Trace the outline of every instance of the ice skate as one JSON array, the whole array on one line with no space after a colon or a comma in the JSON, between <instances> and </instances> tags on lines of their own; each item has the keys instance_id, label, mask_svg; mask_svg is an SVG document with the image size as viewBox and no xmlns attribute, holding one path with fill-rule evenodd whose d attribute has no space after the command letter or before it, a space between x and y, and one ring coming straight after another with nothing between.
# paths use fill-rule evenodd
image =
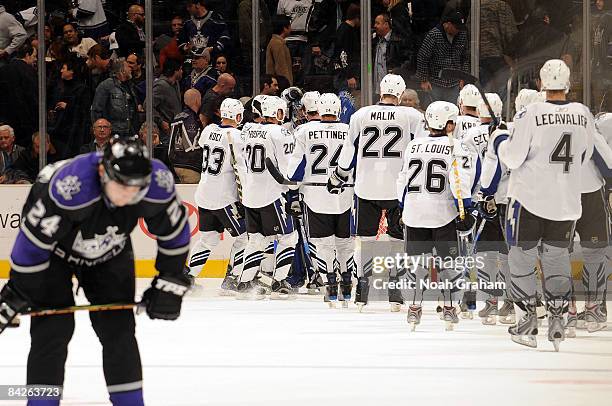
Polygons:
<instances>
[{"instance_id":1,"label":"ice skate","mask_svg":"<svg viewBox=\"0 0 612 406\"><path fill-rule=\"evenodd\" d=\"M440 320L442 320L444 319L443 314L443 308L442 306L438 304L436 307L436 312Z\"/></svg>"},{"instance_id":2,"label":"ice skate","mask_svg":"<svg viewBox=\"0 0 612 406\"><path fill-rule=\"evenodd\" d=\"M511 334L511 338L513 342L533 348L537 348L537 341L536 337L538 333L538 322L535 307L531 305L527 305L527 311L517 323L517 324L508 328L508 332Z\"/></svg>"},{"instance_id":3,"label":"ice skate","mask_svg":"<svg viewBox=\"0 0 612 406\"><path fill-rule=\"evenodd\" d=\"M292 288L285 279L281 281L274 281L272 285L272 290L270 295L270 299L275 300L284 300L291 299L295 297L294 292Z\"/></svg>"},{"instance_id":4,"label":"ice skate","mask_svg":"<svg viewBox=\"0 0 612 406\"><path fill-rule=\"evenodd\" d=\"M306 285L307 290L308 288L308 294L311 295L316 295L321 293L323 287L325 286L319 274L317 273L314 277L312 281L309 281Z\"/></svg>"},{"instance_id":5,"label":"ice skate","mask_svg":"<svg viewBox=\"0 0 612 406\"><path fill-rule=\"evenodd\" d=\"M560 344L565 338L565 332L563 320L563 315L561 307L557 307L549 306L548 325L548 340L552 342L556 352L558 352Z\"/></svg>"},{"instance_id":6,"label":"ice skate","mask_svg":"<svg viewBox=\"0 0 612 406\"><path fill-rule=\"evenodd\" d=\"M400 289L397 287L393 289L389 288L388 293L390 308L390 312L401 312L401 307L404 302L402 293ZM396 284L396 286L399 284L399 279L396 277L390 277L389 282L392 282Z\"/></svg>"},{"instance_id":7,"label":"ice skate","mask_svg":"<svg viewBox=\"0 0 612 406\"><path fill-rule=\"evenodd\" d=\"M237 284L237 292L235 296L236 300L261 300L265 298L266 292L264 288L259 285L256 281L250 281L246 282L241 282Z\"/></svg>"},{"instance_id":8,"label":"ice skate","mask_svg":"<svg viewBox=\"0 0 612 406\"><path fill-rule=\"evenodd\" d=\"M420 305L410 305L408 310L407 321L410 325L411 327L411 331L415 331L416 327L420 322L422 314L422 306Z\"/></svg>"},{"instance_id":9,"label":"ice skate","mask_svg":"<svg viewBox=\"0 0 612 406\"><path fill-rule=\"evenodd\" d=\"M227 273L221 285L219 292L219 296L235 296L237 289L237 280L236 276Z\"/></svg>"},{"instance_id":10,"label":"ice skate","mask_svg":"<svg viewBox=\"0 0 612 406\"><path fill-rule=\"evenodd\" d=\"M355 304L357 305L359 312L362 312L365 305L367 305L369 289L369 283L368 278L364 277L358 278L356 291Z\"/></svg>"},{"instance_id":11,"label":"ice skate","mask_svg":"<svg viewBox=\"0 0 612 406\"><path fill-rule=\"evenodd\" d=\"M254 283L258 286L264 290L264 294L266 295L270 295L272 290L272 285L274 281L272 275L272 273L262 271L258 273L258 276L254 279Z\"/></svg>"},{"instance_id":12,"label":"ice skate","mask_svg":"<svg viewBox=\"0 0 612 406\"><path fill-rule=\"evenodd\" d=\"M538 320L538 327L541 327L544 319L546 319L547 316L546 311L546 307L538 295L536 307L536 312Z\"/></svg>"},{"instance_id":13,"label":"ice skate","mask_svg":"<svg viewBox=\"0 0 612 406\"><path fill-rule=\"evenodd\" d=\"M459 319L457 315L457 311L455 307L453 306L444 306L443 309L443 320L445 321L446 327L446 331L453 331L454 329L455 324L459 324Z\"/></svg>"},{"instance_id":14,"label":"ice skate","mask_svg":"<svg viewBox=\"0 0 612 406\"><path fill-rule=\"evenodd\" d=\"M568 309L567 320L565 327L565 336L569 338L576 338L577 314L577 310L575 306L570 305Z\"/></svg>"},{"instance_id":15,"label":"ice skate","mask_svg":"<svg viewBox=\"0 0 612 406\"><path fill-rule=\"evenodd\" d=\"M498 303L497 298L493 298L485 300L485 305L483 309L479 311L478 315L481 319L483 325L495 325L497 321L498 309Z\"/></svg>"},{"instance_id":16,"label":"ice skate","mask_svg":"<svg viewBox=\"0 0 612 406\"><path fill-rule=\"evenodd\" d=\"M338 299L342 301L342 307L344 308L348 308L352 295L352 282L341 282L340 285L340 289L341 297Z\"/></svg>"},{"instance_id":17,"label":"ice skate","mask_svg":"<svg viewBox=\"0 0 612 406\"><path fill-rule=\"evenodd\" d=\"M474 311L476 308L476 291L465 291L463 297L463 298L460 304L461 318L464 319L474 319Z\"/></svg>"},{"instance_id":18,"label":"ice skate","mask_svg":"<svg viewBox=\"0 0 612 406\"><path fill-rule=\"evenodd\" d=\"M336 308L336 306L338 302L338 285L336 284L331 284L326 286L326 292L324 296L324 302L328 303L329 308Z\"/></svg>"},{"instance_id":19,"label":"ice skate","mask_svg":"<svg viewBox=\"0 0 612 406\"><path fill-rule=\"evenodd\" d=\"M581 311L576 314L576 328L579 329L586 329L585 312L585 310Z\"/></svg>"},{"instance_id":20,"label":"ice skate","mask_svg":"<svg viewBox=\"0 0 612 406\"><path fill-rule=\"evenodd\" d=\"M506 298L503 305L498 311L498 321L502 324L515 324L516 320L514 307L514 303Z\"/></svg>"},{"instance_id":21,"label":"ice skate","mask_svg":"<svg viewBox=\"0 0 612 406\"><path fill-rule=\"evenodd\" d=\"M590 333L606 329L607 327L607 319L606 314L603 310L602 305L594 303L587 303L585 306L585 319L587 331Z\"/></svg>"}]
</instances>

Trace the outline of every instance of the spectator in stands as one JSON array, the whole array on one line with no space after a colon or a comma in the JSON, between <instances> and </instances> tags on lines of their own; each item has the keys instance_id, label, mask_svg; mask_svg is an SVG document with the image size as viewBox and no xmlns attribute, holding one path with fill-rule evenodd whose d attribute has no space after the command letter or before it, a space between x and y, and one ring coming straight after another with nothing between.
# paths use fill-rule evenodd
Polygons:
<instances>
[{"instance_id":1,"label":"spectator in stands","mask_svg":"<svg viewBox=\"0 0 612 406\"><path fill-rule=\"evenodd\" d=\"M185 106L182 112L176 115L173 120L170 141L169 140L168 156L170 163L179 179L179 183L199 183L203 157L202 149L198 143L200 133L203 128L198 115L201 105L201 94L195 89L189 89L185 94Z\"/></svg>"},{"instance_id":2,"label":"spectator in stands","mask_svg":"<svg viewBox=\"0 0 612 406\"><path fill-rule=\"evenodd\" d=\"M200 111L200 119L203 125L205 126L211 123L220 124L220 114L219 109L223 100L233 92L236 84L235 80L230 74L220 74L217 84L206 93L202 99Z\"/></svg>"},{"instance_id":3,"label":"spectator in stands","mask_svg":"<svg viewBox=\"0 0 612 406\"><path fill-rule=\"evenodd\" d=\"M12 127L8 125L0 125L0 151L6 154L5 165L10 166L16 160L18 156L25 148L16 144L15 143L15 136L14 131Z\"/></svg>"},{"instance_id":4,"label":"spectator in stands","mask_svg":"<svg viewBox=\"0 0 612 406\"><path fill-rule=\"evenodd\" d=\"M609 112L612 108L612 95L609 90L612 90L612 14L606 7L605 0L596 0L595 7L592 16L591 43L593 48L592 65L592 77L593 107L596 112Z\"/></svg>"},{"instance_id":5,"label":"spectator in stands","mask_svg":"<svg viewBox=\"0 0 612 406\"><path fill-rule=\"evenodd\" d=\"M427 34L419 51L417 59L417 76L421 83L422 90L431 92L434 100L443 100L452 103L456 103L459 92L459 80L439 77L440 71L445 68L453 68L469 72L470 54L469 56L467 34L465 30L465 20L462 14L458 12L452 12L442 17L441 23Z\"/></svg>"},{"instance_id":6,"label":"spectator in stands","mask_svg":"<svg viewBox=\"0 0 612 406\"><path fill-rule=\"evenodd\" d=\"M106 48L99 44L97 44L90 48L88 52L86 64L90 72L87 78L88 91L92 98L95 93L97 86L109 77L111 62L111 52Z\"/></svg>"},{"instance_id":7,"label":"spectator in stands","mask_svg":"<svg viewBox=\"0 0 612 406\"><path fill-rule=\"evenodd\" d=\"M132 77L131 81L132 81L138 100L139 104L143 104L144 102L146 90L146 73L144 67L144 62L142 57L133 53L127 56L126 61L131 71Z\"/></svg>"},{"instance_id":8,"label":"spectator in stands","mask_svg":"<svg viewBox=\"0 0 612 406\"><path fill-rule=\"evenodd\" d=\"M215 55L222 52L227 52L231 41L229 36L228 29L223 17L206 8L208 0L189 0L187 9L192 18L185 22L178 38L179 48L185 53L189 52L193 48L207 48L211 55Z\"/></svg>"},{"instance_id":9,"label":"spectator in stands","mask_svg":"<svg viewBox=\"0 0 612 406\"><path fill-rule=\"evenodd\" d=\"M200 48L198 49L192 49L191 53L192 55L192 70L190 76L185 79L183 88L185 89L194 88L198 90L202 96L204 94L216 84L219 73L214 67L210 65L210 53L204 48Z\"/></svg>"},{"instance_id":10,"label":"spectator in stands","mask_svg":"<svg viewBox=\"0 0 612 406\"><path fill-rule=\"evenodd\" d=\"M81 154L85 153L94 152L103 152L110 139L112 132L112 126L110 122L103 118L99 118L93 125L91 131L93 135L93 140L90 142L81 146L80 151Z\"/></svg>"},{"instance_id":11,"label":"spectator in stands","mask_svg":"<svg viewBox=\"0 0 612 406\"><path fill-rule=\"evenodd\" d=\"M512 64L511 52L510 48L514 37L518 31L512 10L506 1L500 0L481 0L480 9L480 46L479 51L480 57L479 80L486 91L495 92L504 97L506 83L510 74L510 68Z\"/></svg>"},{"instance_id":12,"label":"spectator in stands","mask_svg":"<svg viewBox=\"0 0 612 406\"><path fill-rule=\"evenodd\" d=\"M100 38L108 36L110 33L110 28L107 21L105 12L103 7L102 0L78 0L70 3L77 5L76 7L70 10L70 14L77 20L79 30L83 33L83 37L89 37L99 42Z\"/></svg>"},{"instance_id":13,"label":"spectator in stands","mask_svg":"<svg viewBox=\"0 0 612 406\"><path fill-rule=\"evenodd\" d=\"M342 12L338 3L334 0L324 0L322 1L314 1L310 13L307 30L308 34L308 44L313 59L312 64L313 68L311 73L316 74L328 74L331 68L331 58L333 51L333 46L336 36L336 31L340 21L342 20Z\"/></svg>"},{"instance_id":14,"label":"spectator in stands","mask_svg":"<svg viewBox=\"0 0 612 406\"><path fill-rule=\"evenodd\" d=\"M273 34L267 46L266 53L266 74L278 76L279 75L284 76L288 81L291 86L293 82L292 63L290 51L285 42L285 40L291 31L291 23L289 18L285 16L275 16L273 19Z\"/></svg>"},{"instance_id":15,"label":"spectator in stands","mask_svg":"<svg viewBox=\"0 0 612 406\"><path fill-rule=\"evenodd\" d=\"M183 18L179 16L174 16L171 21L171 32L160 35L155 41L153 45L155 57L159 62L160 66L163 70L163 66L165 59L170 58L182 60L182 55L178 47L177 39L179 34L183 27Z\"/></svg>"},{"instance_id":16,"label":"spectator in stands","mask_svg":"<svg viewBox=\"0 0 612 406\"><path fill-rule=\"evenodd\" d=\"M80 58L87 59L88 52L90 48L97 44L96 41L91 38L81 38L78 32L77 24L68 22L63 27L63 40L66 47L69 52L76 53Z\"/></svg>"},{"instance_id":17,"label":"spectator in stands","mask_svg":"<svg viewBox=\"0 0 612 406\"><path fill-rule=\"evenodd\" d=\"M152 125L152 144L154 148L161 144L159 127L154 123ZM142 142L147 146L147 131L148 127L145 121L140 127L138 135Z\"/></svg>"},{"instance_id":18,"label":"spectator in stands","mask_svg":"<svg viewBox=\"0 0 612 406\"><path fill-rule=\"evenodd\" d=\"M145 34L144 30L145 16L144 8L140 5L134 4L129 7L126 21L117 27L115 34L115 38L119 47L118 54L119 56L126 57L132 53L141 54L144 52L145 44Z\"/></svg>"},{"instance_id":19,"label":"spectator in stands","mask_svg":"<svg viewBox=\"0 0 612 406\"><path fill-rule=\"evenodd\" d=\"M6 64L10 56L19 48L24 44L27 38L27 34L23 26L15 18L12 14L8 13L3 5L0 5L0 67Z\"/></svg>"},{"instance_id":20,"label":"spectator in stands","mask_svg":"<svg viewBox=\"0 0 612 406\"><path fill-rule=\"evenodd\" d=\"M176 184L179 180L168 158L168 146L161 143L160 138L160 134L159 127L153 122L151 132L152 132L152 136L153 158L158 159L164 163L168 168L173 175ZM145 121L141 126L138 135L141 141L146 145L148 145L147 138L147 124Z\"/></svg>"},{"instance_id":21,"label":"spectator in stands","mask_svg":"<svg viewBox=\"0 0 612 406\"><path fill-rule=\"evenodd\" d=\"M226 55L222 54L221 54L216 57L214 66L215 68L219 73L219 74L224 73L228 73L234 76L230 69L228 59Z\"/></svg>"},{"instance_id":22,"label":"spectator in stands","mask_svg":"<svg viewBox=\"0 0 612 406\"><path fill-rule=\"evenodd\" d=\"M275 95L275 96L279 94L279 86L277 78L274 76L265 74L260 79L260 95ZM245 105L244 117L243 122L252 122L253 120L252 108L253 98L249 98Z\"/></svg>"},{"instance_id":23,"label":"spectator in stands","mask_svg":"<svg viewBox=\"0 0 612 406\"><path fill-rule=\"evenodd\" d=\"M154 81L153 88L153 119L160 129L160 134L162 143L166 144L170 135L170 124L176 115L182 110L181 93L179 84L182 77L182 66L180 62L175 60L170 59L165 62L164 68L160 77Z\"/></svg>"},{"instance_id":24,"label":"spectator in stands","mask_svg":"<svg viewBox=\"0 0 612 406\"><path fill-rule=\"evenodd\" d=\"M14 129L17 144L26 147L30 146L32 133L37 130L38 104L38 94L37 75L34 67L37 60L37 50L30 42L26 42L17 50L13 54L14 58L6 65L0 68L0 121L7 123Z\"/></svg>"},{"instance_id":25,"label":"spectator in stands","mask_svg":"<svg viewBox=\"0 0 612 406\"><path fill-rule=\"evenodd\" d=\"M377 36L372 40L373 54L373 62L374 72L373 76L374 84L374 89L378 90L378 86L385 75L392 72L400 74L399 70L405 67L412 59L410 48L407 44L403 42L401 37L392 31L390 16L386 12L378 15L375 19L374 28Z\"/></svg>"},{"instance_id":26,"label":"spectator in stands","mask_svg":"<svg viewBox=\"0 0 612 406\"><path fill-rule=\"evenodd\" d=\"M124 58L119 58L111 64L110 77L102 82L96 90L91 109L91 121L94 122L101 118L105 118L111 123L114 133L123 136L132 136L136 134L140 125L138 117L138 108L137 99L131 81L131 72Z\"/></svg>"},{"instance_id":27,"label":"spectator in stands","mask_svg":"<svg viewBox=\"0 0 612 406\"><path fill-rule=\"evenodd\" d=\"M439 22L442 15L446 15L446 12L443 14L446 0L411 0L412 17L412 31L415 36L414 50L419 50L425 37ZM462 11L453 8L448 10L449 14L452 11ZM465 16L468 14L461 13Z\"/></svg>"},{"instance_id":28,"label":"spectator in stands","mask_svg":"<svg viewBox=\"0 0 612 406\"><path fill-rule=\"evenodd\" d=\"M38 131L32 135L31 142L31 146L27 149L21 152L13 164L12 169L23 175L20 176L14 176L15 180L26 180L30 183L34 183L39 171L40 136ZM46 151L47 163L52 163L58 161L60 158L49 136L47 134L46 141Z\"/></svg>"},{"instance_id":29,"label":"spectator in stands","mask_svg":"<svg viewBox=\"0 0 612 406\"><path fill-rule=\"evenodd\" d=\"M348 7L346 18L340 25L337 30L333 56L335 76L334 77L334 85L337 90L355 90L359 88L360 82L360 24L360 6L352 4Z\"/></svg>"},{"instance_id":30,"label":"spectator in stands","mask_svg":"<svg viewBox=\"0 0 612 406\"><path fill-rule=\"evenodd\" d=\"M303 81L302 74L310 74L312 61L312 51L308 46L307 25L311 9L313 4L313 0L279 0L278 2L276 14L287 16L290 20L290 26L291 30L285 39L285 43L289 50L292 60L292 66L293 78L299 77L297 82L302 83ZM287 76L286 76L293 85L294 80Z\"/></svg>"},{"instance_id":31,"label":"spectator in stands","mask_svg":"<svg viewBox=\"0 0 612 406\"><path fill-rule=\"evenodd\" d=\"M414 89L406 89L401 96L400 105L408 107L412 107L418 110L423 113L425 112L421 108L419 99L418 94Z\"/></svg>"},{"instance_id":32,"label":"spectator in stands","mask_svg":"<svg viewBox=\"0 0 612 406\"><path fill-rule=\"evenodd\" d=\"M400 39L401 37L403 43L412 45L411 43L413 39L411 24L411 19L408 4L411 1L401 0L382 0L382 4L386 9L391 21L391 29Z\"/></svg>"},{"instance_id":33,"label":"spectator in stands","mask_svg":"<svg viewBox=\"0 0 612 406\"><path fill-rule=\"evenodd\" d=\"M69 158L78 154L81 146L88 138L88 129L91 124L89 110L90 100L87 88L81 77L81 71L76 57L66 59L61 68L61 79L57 87L50 91L47 98L49 110L47 115L49 131L55 143L55 147L62 158Z\"/></svg>"}]
</instances>

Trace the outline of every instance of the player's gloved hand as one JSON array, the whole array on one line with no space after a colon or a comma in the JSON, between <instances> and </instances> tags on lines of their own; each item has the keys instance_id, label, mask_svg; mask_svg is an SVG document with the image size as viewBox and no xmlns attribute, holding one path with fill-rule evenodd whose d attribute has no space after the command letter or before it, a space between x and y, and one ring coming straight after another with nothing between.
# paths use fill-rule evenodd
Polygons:
<instances>
[{"instance_id":1,"label":"player's gloved hand","mask_svg":"<svg viewBox=\"0 0 612 406\"><path fill-rule=\"evenodd\" d=\"M344 185L348 180L348 176L344 176L339 173L337 167L332 173L329 178L327 184L327 189L329 193L334 194L341 194L344 189Z\"/></svg>"},{"instance_id":2,"label":"player's gloved hand","mask_svg":"<svg viewBox=\"0 0 612 406\"><path fill-rule=\"evenodd\" d=\"M455 220L456 225L456 229L463 232L471 230L475 223L475 218L473 214L469 213L467 209L463 220L458 216Z\"/></svg>"},{"instance_id":3,"label":"player's gloved hand","mask_svg":"<svg viewBox=\"0 0 612 406\"><path fill-rule=\"evenodd\" d=\"M5 284L0 293L0 333L2 333L6 328L11 326L11 322L19 313L28 309L29 305L29 301L10 283Z\"/></svg>"},{"instance_id":4,"label":"player's gloved hand","mask_svg":"<svg viewBox=\"0 0 612 406\"><path fill-rule=\"evenodd\" d=\"M150 287L144 292L140 306L144 307L148 315L152 319L176 320L180 314L183 296L189 291L190 281L186 275L174 275L156 276L153 280Z\"/></svg>"},{"instance_id":5,"label":"player's gloved hand","mask_svg":"<svg viewBox=\"0 0 612 406\"><path fill-rule=\"evenodd\" d=\"M487 146L487 152L490 151L496 155L497 155L500 143L507 139L509 135L506 124L502 122L496 130L494 126L490 128L495 130L489 133L489 138Z\"/></svg>"},{"instance_id":6,"label":"player's gloved hand","mask_svg":"<svg viewBox=\"0 0 612 406\"><path fill-rule=\"evenodd\" d=\"M299 197L299 190L290 190L285 194L286 200L285 207L285 211L292 216L297 217L302 216L302 208Z\"/></svg>"},{"instance_id":7,"label":"player's gloved hand","mask_svg":"<svg viewBox=\"0 0 612 406\"><path fill-rule=\"evenodd\" d=\"M484 196L481 200L480 198L477 204L478 214L482 217L487 220L491 220L495 218L497 214L497 207L493 194L488 196Z\"/></svg>"}]
</instances>

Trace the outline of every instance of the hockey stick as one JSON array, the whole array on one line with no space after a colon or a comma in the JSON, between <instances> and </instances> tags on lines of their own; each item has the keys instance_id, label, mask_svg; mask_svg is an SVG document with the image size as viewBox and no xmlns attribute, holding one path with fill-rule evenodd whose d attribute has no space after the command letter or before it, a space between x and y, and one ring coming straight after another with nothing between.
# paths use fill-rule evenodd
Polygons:
<instances>
[{"instance_id":1,"label":"hockey stick","mask_svg":"<svg viewBox=\"0 0 612 406\"><path fill-rule=\"evenodd\" d=\"M114 304L91 305L85 305L71 306L63 308L36 309L32 309L26 312L20 313L22 315L28 315L32 317L53 315L68 314L80 311L99 311L122 310L131 309L140 305L140 303L112 303Z\"/></svg>"},{"instance_id":2,"label":"hockey stick","mask_svg":"<svg viewBox=\"0 0 612 406\"><path fill-rule=\"evenodd\" d=\"M441 70L439 74L439 78L447 78L456 79L462 81L467 84L471 84L475 86L479 92L485 104L486 105L494 126L496 129L500 123L498 118L494 113L492 108L482 88L478 83L479 79L472 75L468 73L461 70L457 69L446 68Z\"/></svg>"},{"instance_id":3,"label":"hockey stick","mask_svg":"<svg viewBox=\"0 0 612 406\"><path fill-rule=\"evenodd\" d=\"M295 186L318 186L320 187L327 186L327 183L319 182L298 182L289 180L284 177L269 157L266 157L265 162L266 167L271 175L278 183L282 185ZM349 183L342 185L345 187L352 187L355 185Z\"/></svg>"}]
</instances>

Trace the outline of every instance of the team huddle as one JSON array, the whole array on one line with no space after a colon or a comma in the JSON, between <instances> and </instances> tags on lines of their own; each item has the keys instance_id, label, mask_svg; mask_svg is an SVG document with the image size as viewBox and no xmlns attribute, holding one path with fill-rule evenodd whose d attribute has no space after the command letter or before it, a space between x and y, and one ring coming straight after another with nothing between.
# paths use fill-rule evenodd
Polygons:
<instances>
[{"instance_id":1,"label":"team huddle","mask_svg":"<svg viewBox=\"0 0 612 406\"><path fill-rule=\"evenodd\" d=\"M535 348L539 319L548 318L548 338L558 351L560 342L584 325L590 333L606 327L606 295L609 204L606 183L612 164L612 114L604 114L595 119L585 105L567 100L570 71L562 60L549 60L541 70L541 92L524 89L517 95L514 122L501 122L503 102L496 93L482 94L475 85L464 85L457 105L442 101L432 102L424 113L398 104L406 86L400 75L387 74L380 83L380 102L355 111L348 125L340 122L341 101L332 93L305 92L301 101L307 122L296 126L286 122L287 100L274 96L256 96L252 104L253 122L242 123L244 108L238 100L226 99L221 106L221 125L211 124L203 130L198 142L203 150L202 176L195 195L200 212L200 235L189 253L188 273L193 283L226 229L235 238L222 291L239 299L286 298L294 294L294 256L305 256L315 272L308 279L319 282L331 308L340 300L347 307L355 285L355 302L360 310L367 304L372 277L373 255L364 243L376 240L383 215L388 240L403 241L408 258L480 256L479 266L466 272L465 267L443 266L433 272L427 260L388 269L390 282L408 278L415 288L408 291L387 290L392 312L408 304L407 320L414 331L421 321L425 283L433 276L450 288L441 290L439 313L449 331L459 320L459 314L471 318L477 293L460 282L474 277L485 282L505 281L503 306L498 303L499 291L483 289L486 300L478 315L484 324L508 323L512 341ZM577 311L569 257L577 233L584 262L582 272L586 301L584 312Z\"/></svg>"}]
</instances>

